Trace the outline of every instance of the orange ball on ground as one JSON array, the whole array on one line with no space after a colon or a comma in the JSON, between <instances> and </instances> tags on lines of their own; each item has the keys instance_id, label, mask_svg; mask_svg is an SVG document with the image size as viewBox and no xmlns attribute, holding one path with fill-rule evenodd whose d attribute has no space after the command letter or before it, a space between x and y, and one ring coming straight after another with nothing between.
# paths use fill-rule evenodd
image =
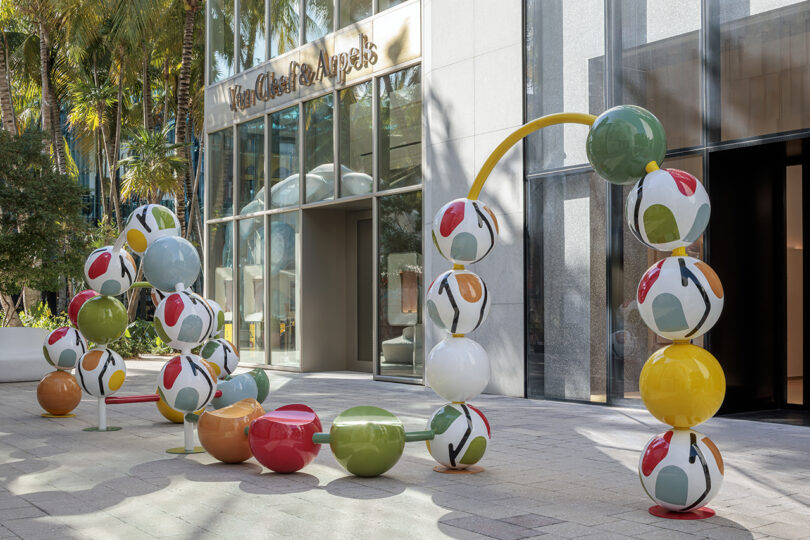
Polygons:
<instances>
[{"instance_id":1,"label":"orange ball on ground","mask_svg":"<svg viewBox=\"0 0 810 540\"><path fill-rule=\"evenodd\" d=\"M60 416L69 414L81 402L82 391L74 376L70 373L65 371L55 371L45 375L37 387L37 398L39 403L44 410L53 415Z\"/></svg>"},{"instance_id":2,"label":"orange ball on ground","mask_svg":"<svg viewBox=\"0 0 810 540\"><path fill-rule=\"evenodd\" d=\"M200 443L207 452L220 461L227 463L240 463L250 458L252 454L245 428L255 419L264 415L265 411L255 399L248 398L217 410L207 411L200 416L197 428Z\"/></svg>"}]
</instances>

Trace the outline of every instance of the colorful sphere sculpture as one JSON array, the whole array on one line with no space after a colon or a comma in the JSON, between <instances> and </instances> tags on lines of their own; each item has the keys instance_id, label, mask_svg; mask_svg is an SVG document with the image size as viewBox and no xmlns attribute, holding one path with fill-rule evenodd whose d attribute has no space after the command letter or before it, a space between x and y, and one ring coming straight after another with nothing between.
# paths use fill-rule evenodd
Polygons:
<instances>
[{"instance_id":1,"label":"colorful sphere sculpture","mask_svg":"<svg viewBox=\"0 0 810 540\"><path fill-rule=\"evenodd\" d=\"M190 353L190 350L206 340L215 324L214 313L205 299L193 292L183 291L168 295L158 306L154 315L154 325L158 335L169 347Z\"/></svg>"},{"instance_id":2,"label":"colorful sphere sculpture","mask_svg":"<svg viewBox=\"0 0 810 540\"><path fill-rule=\"evenodd\" d=\"M166 207L156 204L148 204L136 208L129 216L125 223L124 232L127 243L134 252L142 256L149 246L159 239L168 236L179 236L181 231L180 223L176 215Z\"/></svg>"},{"instance_id":3,"label":"colorful sphere sculpture","mask_svg":"<svg viewBox=\"0 0 810 540\"><path fill-rule=\"evenodd\" d=\"M126 379L126 366L124 361L118 353L106 348L97 348L89 351L82 356L76 367L76 378L85 392L94 397L100 398L112 395L120 389Z\"/></svg>"},{"instance_id":4,"label":"colorful sphere sculpture","mask_svg":"<svg viewBox=\"0 0 810 540\"><path fill-rule=\"evenodd\" d=\"M488 421L481 411L471 405L463 403L452 403L444 406L434 412L428 420L427 428L434 431L434 439L426 441L427 448L433 458L442 465L450 469L464 469L475 464L483 457L491 435Z\"/></svg>"},{"instance_id":5,"label":"colorful sphere sculpture","mask_svg":"<svg viewBox=\"0 0 810 540\"><path fill-rule=\"evenodd\" d=\"M128 290L135 280L136 272L135 261L129 253L122 249L118 250L112 245L94 250L87 258L84 268L85 278L90 288L103 295L110 296L120 295Z\"/></svg>"},{"instance_id":6,"label":"colorful sphere sculpture","mask_svg":"<svg viewBox=\"0 0 810 540\"><path fill-rule=\"evenodd\" d=\"M193 245L185 239L175 236L167 236L158 239L147 248L143 260L143 269L145 278L156 288L166 293L182 291L192 286L198 277L201 268L199 255Z\"/></svg>"},{"instance_id":7,"label":"colorful sphere sculpture","mask_svg":"<svg viewBox=\"0 0 810 540\"><path fill-rule=\"evenodd\" d=\"M68 315L71 322L75 327L78 327L78 320L77 322L78 312L87 300L98 295L99 293L92 289L86 289L76 294L70 302L68 308Z\"/></svg>"},{"instance_id":8,"label":"colorful sphere sculpture","mask_svg":"<svg viewBox=\"0 0 810 540\"><path fill-rule=\"evenodd\" d=\"M425 375L427 383L440 397L451 402L464 402L475 397L485 389L490 377L490 363L486 352L480 344L466 337L456 337L450 336L440 342L431 350L426 363L426 371Z\"/></svg>"},{"instance_id":9,"label":"colorful sphere sculpture","mask_svg":"<svg viewBox=\"0 0 810 540\"><path fill-rule=\"evenodd\" d=\"M223 379L232 374L238 365L239 357L235 347L231 342L223 338L219 338L210 340L204 343L200 352L200 355L213 366L219 379Z\"/></svg>"},{"instance_id":10,"label":"colorful sphere sculpture","mask_svg":"<svg viewBox=\"0 0 810 540\"><path fill-rule=\"evenodd\" d=\"M86 339L97 344L105 345L118 339L125 333L128 323L128 317L126 309L119 300L111 296L96 296L85 301L78 313L77 320L79 329Z\"/></svg>"},{"instance_id":11,"label":"colorful sphere sculpture","mask_svg":"<svg viewBox=\"0 0 810 540\"><path fill-rule=\"evenodd\" d=\"M220 461L227 463L239 463L248 459L253 455L246 431L252 422L264 415L264 410L256 400L246 399L221 409L201 413L197 427L200 443L207 452Z\"/></svg>"},{"instance_id":12,"label":"colorful sphere sculpture","mask_svg":"<svg viewBox=\"0 0 810 540\"><path fill-rule=\"evenodd\" d=\"M202 359L195 355L188 354L174 357L163 366L159 375L158 392L161 398L172 408L185 413L190 413L203 408L213 399L216 391L216 376L212 368L204 364Z\"/></svg>"},{"instance_id":13,"label":"colorful sphere sculpture","mask_svg":"<svg viewBox=\"0 0 810 540\"><path fill-rule=\"evenodd\" d=\"M43 348L43 352L47 361L58 370L72 370L81 356L87 351L87 344L83 336L78 330L68 327L61 327L52 331L46 338Z\"/></svg>"},{"instance_id":14,"label":"colorful sphere sculpture","mask_svg":"<svg viewBox=\"0 0 810 540\"><path fill-rule=\"evenodd\" d=\"M690 511L701 507L716 495L722 484L724 472L724 464L719 450L709 438L698 432L690 429L673 429L652 438L647 444L642 452L639 462L639 474L643 488L650 498L667 510L678 512Z\"/></svg>"},{"instance_id":15,"label":"colorful sphere sculpture","mask_svg":"<svg viewBox=\"0 0 810 540\"><path fill-rule=\"evenodd\" d=\"M638 286L637 303L639 312L645 324L658 335L673 340L685 340L697 338L712 328L721 314L724 300L723 287L715 272L705 263L695 258L683 256L663 258L644 273Z\"/></svg>"},{"instance_id":16,"label":"colorful sphere sculpture","mask_svg":"<svg viewBox=\"0 0 810 540\"><path fill-rule=\"evenodd\" d=\"M648 174L638 182L628 195L625 208L625 213L628 226L637 239L651 248L663 251L668 251L691 245L704 233L709 221L711 208L707 192L697 178L687 172L675 169L658 169Z\"/></svg>"},{"instance_id":17,"label":"colorful sphere sculpture","mask_svg":"<svg viewBox=\"0 0 810 540\"><path fill-rule=\"evenodd\" d=\"M464 270L448 270L438 276L427 290L426 310L431 320L439 327L453 334L466 334L475 330L486 320L490 307L488 290L483 280L474 273Z\"/></svg>"},{"instance_id":18,"label":"colorful sphere sculpture","mask_svg":"<svg viewBox=\"0 0 810 540\"><path fill-rule=\"evenodd\" d=\"M433 242L441 255L456 264L461 265L471 264L484 258L494 247L499 232L497 219L492 211L480 201L463 198L449 202L438 211L433 220L432 231Z\"/></svg>"},{"instance_id":19,"label":"colorful sphere sculpture","mask_svg":"<svg viewBox=\"0 0 810 540\"><path fill-rule=\"evenodd\" d=\"M322 427L319 417L310 407L302 404L293 404L280 407L256 419L249 425L249 443L251 451L259 463L278 473L289 473L296 472L312 462L320 451L320 444L313 443L313 435L321 431Z\"/></svg>"},{"instance_id":20,"label":"colorful sphere sculpture","mask_svg":"<svg viewBox=\"0 0 810 540\"><path fill-rule=\"evenodd\" d=\"M43 378L37 386L37 399L41 407L49 414L55 416L61 416L68 415L78 405L81 400L81 389L73 376L69 372L57 370L47 374Z\"/></svg>"}]
</instances>

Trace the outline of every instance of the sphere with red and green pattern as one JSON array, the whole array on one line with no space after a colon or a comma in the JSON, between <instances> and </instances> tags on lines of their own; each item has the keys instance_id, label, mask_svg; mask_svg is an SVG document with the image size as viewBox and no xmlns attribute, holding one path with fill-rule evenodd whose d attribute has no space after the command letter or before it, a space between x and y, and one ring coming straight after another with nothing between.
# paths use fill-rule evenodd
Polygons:
<instances>
[{"instance_id":1,"label":"sphere with red and green pattern","mask_svg":"<svg viewBox=\"0 0 810 540\"><path fill-rule=\"evenodd\" d=\"M135 280L136 272L136 266L133 258L125 249L115 250L113 246L106 246L93 251L86 260L84 268L85 279L89 287L102 295L111 296L117 296L129 290Z\"/></svg>"},{"instance_id":2,"label":"sphere with red and green pattern","mask_svg":"<svg viewBox=\"0 0 810 540\"><path fill-rule=\"evenodd\" d=\"M185 354L173 357L162 368L158 378L158 393L165 403L175 410L185 413L195 412L205 407L213 400L217 387L216 375L213 368L199 356L191 354Z\"/></svg>"},{"instance_id":3,"label":"sphere with red and green pattern","mask_svg":"<svg viewBox=\"0 0 810 540\"><path fill-rule=\"evenodd\" d=\"M440 464L451 469L465 469L477 463L484 456L491 434L489 423L483 413L475 407L467 403L450 403L435 411L427 422L427 429L434 431L434 439L426 442L430 455Z\"/></svg>"},{"instance_id":4,"label":"sphere with red and green pattern","mask_svg":"<svg viewBox=\"0 0 810 540\"><path fill-rule=\"evenodd\" d=\"M459 198L444 205L435 215L432 226L432 235L434 244L442 256L456 264L463 265L471 264L484 258L493 248L497 239L499 231L497 219L489 207L479 200Z\"/></svg>"},{"instance_id":5,"label":"sphere with red and green pattern","mask_svg":"<svg viewBox=\"0 0 810 540\"><path fill-rule=\"evenodd\" d=\"M59 370L72 370L81 356L87 352L87 344L85 339L77 329L68 327L61 327L54 330L48 334L43 345L43 353L47 362Z\"/></svg>"},{"instance_id":6,"label":"sphere with red and green pattern","mask_svg":"<svg viewBox=\"0 0 810 540\"><path fill-rule=\"evenodd\" d=\"M170 294L158 305L154 317L154 325L158 335L169 347L186 352L206 341L217 323L212 309L205 299L193 292L188 290Z\"/></svg>"},{"instance_id":7,"label":"sphere with red and green pattern","mask_svg":"<svg viewBox=\"0 0 810 540\"><path fill-rule=\"evenodd\" d=\"M213 366L219 379L223 379L231 375L238 365L239 359L238 353L233 343L223 338L217 338L205 342L199 354Z\"/></svg>"}]
</instances>

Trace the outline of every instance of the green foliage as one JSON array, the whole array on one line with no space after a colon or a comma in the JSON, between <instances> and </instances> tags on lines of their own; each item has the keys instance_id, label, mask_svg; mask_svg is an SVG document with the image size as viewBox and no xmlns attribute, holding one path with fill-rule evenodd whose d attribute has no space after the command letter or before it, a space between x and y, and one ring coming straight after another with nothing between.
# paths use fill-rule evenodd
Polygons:
<instances>
[{"instance_id":1,"label":"green foliage","mask_svg":"<svg viewBox=\"0 0 810 540\"><path fill-rule=\"evenodd\" d=\"M43 153L43 135L39 132L31 132L16 136L0 129L0 292L16 294L26 285L39 290L57 290L60 285L60 278L80 277L90 238L88 228L81 214L83 189L66 175L61 175L54 171L48 156Z\"/></svg>"},{"instance_id":2,"label":"green foliage","mask_svg":"<svg viewBox=\"0 0 810 540\"><path fill-rule=\"evenodd\" d=\"M167 125L157 131L150 131L140 127L130 130L127 143L128 157L119 161L119 165L125 167L121 195L126 199L134 196L138 197L153 198L159 193L172 193L179 187L179 180L186 168L186 159L175 154L176 150L185 145L169 143L170 134L174 126Z\"/></svg>"},{"instance_id":3,"label":"green foliage","mask_svg":"<svg viewBox=\"0 0 810 540\"><path fill-rule=\"evenodd\" d=\"M65 312L55 315L51 311L47 304L41 302L28 314L21 312L19 315L24 327L41 328L46 329L50 331L63 326L71 326L69 318Z\"/></svg>"},{"instance_id":4,"label":"green foliage","mask_svg":"<svg viewBox=\"0 0 810 540\"><path fill-rule=\"evenodd\" d=\"M129 325L123 337L110 345L111 349L118 353L124 358L128 358L135 357L140 354L169 354L173 351L161 341L157 334L153 324L148 321L138 319Z\"/></svg>"}]
</instances>

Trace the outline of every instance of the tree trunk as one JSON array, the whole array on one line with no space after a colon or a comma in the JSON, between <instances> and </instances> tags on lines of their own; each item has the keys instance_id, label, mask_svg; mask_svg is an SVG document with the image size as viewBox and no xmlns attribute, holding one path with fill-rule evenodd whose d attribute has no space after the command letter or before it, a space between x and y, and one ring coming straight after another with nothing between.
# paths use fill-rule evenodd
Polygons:
<instances>
[{"instance_id":1,"label":"tree trunk","mask_svg":"<svg viewBox=\"0 0 810 540\"><path fill-rule=\"evenodd\" d=\"M10 87L10 81L7 62L8 54L8 50L5 31L0 30L0 39L2 39L2 43L0 43L0 110L2 113L2 127L14 135L18 135L18 132L13 104L13 100Z\"/></svg>"},{"instance_id":2,"label":"tree trunk","mask_svg":"<svg viewBox=\"0 0 810 540\"><path fill-rule=\"evenodd\" d=\"M22 323L17 312L15 304L11 295L3 293L0 296L0 309L2 309L4 317L2 322L3 326L16 327L21 327Z\"/></svg>"},{"instance_id":3,"label":"tree trunk","mask_svg":"<svg viewBox=\"0 0 810 540\"><path fill-rule=\"evenodd\" d=\"M119 61L119 74L116 113L116 129L114 146L112 158L108 156L110 162L111 184L111 197L116 219L116 225L119 229L123 227L123 223L120 206L120 194L118 184L118 161L121 139L121 111L123 104L123 74L122 61Z\"/></svg>"},{"instance_id":4,"label":"tree trunk","mask_svg":"<svg viewBox=\"0 0 810 540\"><path fill-rule=\"evenodd\" d=\"M47 136L52 138L53 133L52 120L53 118L51 110L52 105L49 91L50 79L48 75L49 67L49 49L50 51L49 37L45 22L40 20L39 25L40 37L39 41L40 57L41 97L41 114L42 130Z\"/></svg>"},{"instance_id":5,"label":"tree trunk","mask_svg":"<svg viewBox=\"0 0 810 540\"><path fill-rule=\"evenodd\" d=\"M102 211L102 216L106 216L108 215L105 184L103 154L103 136L101 133L101 128L96 129L96 161L98 174L100 178L99 184L101 193L100 194L101 207Z\"/></svg>"},{"instance_id":6,"label":"tree trunk","mask_svg":"<svg viewBox=\"0 0 810 540\"><path fill-rule=\"evenodd\" d=\"M142 88L143 100L143 114L144 128L150 132L153 126L152 117L152 98L150 77L149 70L149 54L146 42L143 45L143 51L144 55L143 60Z\"/></svg>"},{"instance_id":7,"label":"tree trunk","mask_svg":"<svg viewBox=\"0 0 810 540\"><path fill-rule=\"evenodd\" d=\"M131 324L135 320L140 298L141 287L136 287L129 290L130 291L127 309L128 320ZM143 278L143 257L141 257L138 271L136 281L141 281Z\"/></svg>"},{"instance_id":8,"label":"tree trunk","mask_svg":"<svg viewBox=\"0 0 810 540\"><path fill-rule=\"evenodd\" d=\"M184 175L183 189L178 189L176 199L176 212L181 223L181 234L185 236L187 225L185 210L186 205L185 193L191 194L192 187L190 177L191 162L189 148L185 144L187 140L187 123L189 108L189 92L195 16L199 8L198 0L185 0L184 4L185 10L181 64L177 90L177 109L175 122L175 142L184 145L178 149L178 154L186 159L188 166Z\"/></svg>"},{"instance_id":9,"label":"tree trunk","mask_svg":"<svg viewBox=\"0 0 810 540\"><path fill-rule=\"evenodd\" d=\"M200 143L200 148L192 191L191 196L191 207L189 213L189 223L196 225L196 221L201 219L199 200L197 194L199 187L200 174L203 160L203 142ZM186 230L185 238L190 240L192 227L190 226Z\"/></svg>"},{"instance_id":10,"label":"tree trunk","mask_svg":"<svg viewBox=\"0 0 810 540\"><path fill-rule=\"evenodd\" d=\"M170 96L169 87L169 60L167 55L164 61L163 75L164 77L164 98L163 113L162 126L166 126L168 122L169 114L169 105L170 101L169 96Z\"/></svg>"},{"instance_id":11,"label":"tree trunk","mask_svg":"<svg viewBox=\"0 0 810 540\"><path fill-rule=\"evenodd\" d=\"M60 174L67 174L67 159L64 140L62 133L61 114L59 101L54 92L53 85L49 83L49 92L51 96L51 102L53 105L51 109L52 115L52 123L54 143L57 165Z\"/></svg>"}]
</instances>

